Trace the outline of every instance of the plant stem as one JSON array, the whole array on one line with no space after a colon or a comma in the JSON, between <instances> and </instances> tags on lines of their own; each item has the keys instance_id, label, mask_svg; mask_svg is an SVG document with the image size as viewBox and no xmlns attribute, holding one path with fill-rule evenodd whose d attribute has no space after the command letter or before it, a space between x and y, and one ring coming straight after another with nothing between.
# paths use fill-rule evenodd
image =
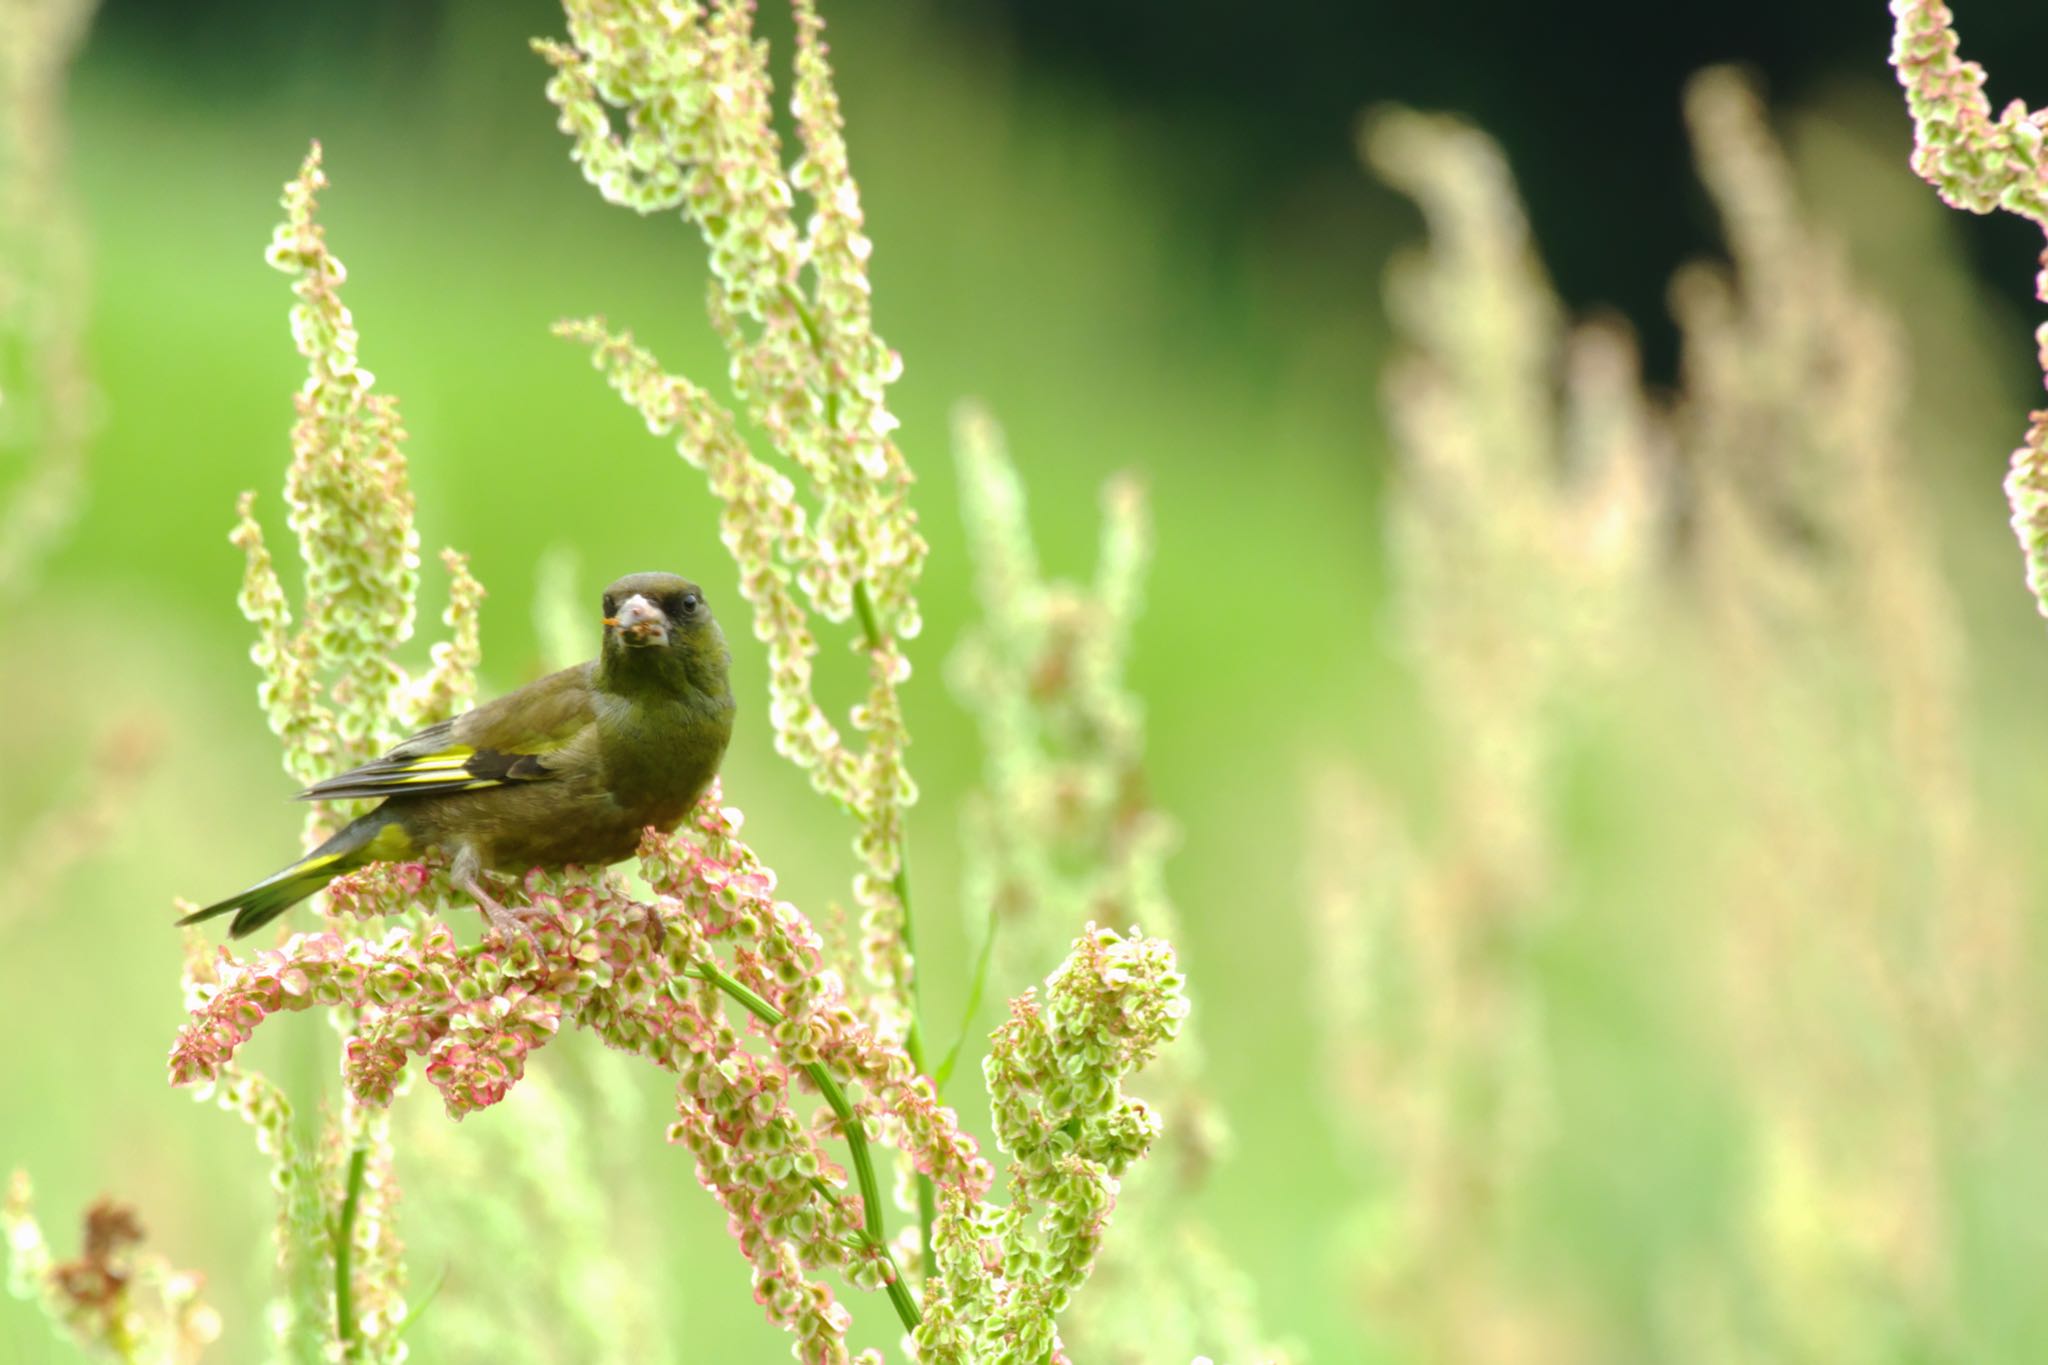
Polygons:
<instances>
[{"instance_id":1,"label":"plant stem","mask_svg":"<svg viewBox=\"0 0 2048 1365\"><path fill-rule=\"evenodd\" d=\"M930 1077L926 1062L920 1020L920 975L915 943L914 921L910 891L907 840L907 812L899 813L896 854L897 868L891 886L900 906L902 938L908 969L904 995L908 1018L905 1047L915 1071ZM932 1235L936 1214L935 1188L929 1176L920 1173L915 1177L920 1228L920 1256L922 1273L928 1278L933 1272ZM864 579L854 583L854 601L868 649L878 652L882 646L882 634L873 602ZM938 1081L933 1080L935 1095L941 1091Z\"/></svg>"},{"instance_id":2,"label":"plant stem","mask_svg":"<svg viewBox=\"0 0 2048 1365\"><path fill-rule=\"evenodd\" d=\"M446 1283L449 1268L444 1265L424 1294L410 1305L405 1318L393 1334L393 1341L402 1340L418 1321L425 1310L434 1300Z\"/></svg>"},{"instance_id":3,"label":"plant stem","mask_svg":"<svg viewBox=\"0 0 2048 1365\"><path fill-rule=\"evenodd\" d=\"M335 1293L336 1331L345 1358L354 1358L360 1353L353 1304L352 1268L353 1230L365 1182L368 1148L358 1144L352 1151L347 1172L343 1204L334 1226Z\"/></svg>"},{"instance_id":4,"label":"plant stem","mask_svg":"<svg viewBox=\"0 0 2048 1365\"><path fill-rule=\"evenodd\" d=\"M981 1005L990 973L994 948L999 927L999 913L993 896L990 903L981 947L979 951L967 1001L956 1040L940 1063L932 1077L935 1087L942 1087L950 1077Z\"/></svg>"},{"instance_id":5,"label":"plant stem","mask_svg":"<svg viewBox=\"0 0 2048 1365\"><path fill-rule=\"evenodd\" d=\"M896 849L897 870L891 885L901 910L901 935L909 967L905 990L908 1019L905 1048L916 1072L931 1077L926 1064L920 1020L920 983L917 963L908 870L907 823L900 813ZM919 1173L916 1177L922 1273L929 1278L935 1268L931 1244L936 1212L935 1188L929 1176ZM883 635L866 580L857 578L852 589L865 643L871 653L882 650ZM825 349L816 312L799 288L785 283L781 293L792 308L813 349L822 357ZM828 385L822 395L827 425L837 425L838 394ZM935 1096L943 1090L936 1078L932 1078Z\"/></svg>"},{"instance_id":6,"label":"plant stem","mask_svg":"<svg viewBox=\"0 0 2048 1365\"><path fill-rule=\"evenodd\" d=\"M921 1320L921 1310L888 1249L877 1177L863 1124L836 1078L820 1063L802 1064L802 1068L838 1119L845 1135L863 1202L863 1236L872 1251L880 1255L890 1272L885 1288L905 1331L915 1330ZM699 962L685 969L685 975L711 983L771 1028L785 1018L772 1004L712 962ZM837 1198L822 1179L814 1178L811 1186L830 1202Z\"/></svg>"}]
</instances>

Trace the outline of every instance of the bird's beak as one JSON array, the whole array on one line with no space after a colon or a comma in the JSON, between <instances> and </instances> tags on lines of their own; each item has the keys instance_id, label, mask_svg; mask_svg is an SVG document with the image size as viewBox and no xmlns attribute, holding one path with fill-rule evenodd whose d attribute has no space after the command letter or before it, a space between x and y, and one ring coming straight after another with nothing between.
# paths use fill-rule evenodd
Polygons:
<instances>
[{"instance_id":1,"label":"bird's beak","mask_svg":"<svg viewBox=\"0 0 2048 1365\"><path fill-rule=\"evenodd\" d=\"M616 628L627 644L666 646L669 636L667 619L661 610L642 595L636 594L627 599L619 608L616 617L605 618L607 626Z\"/></svg>"}]
</instances>

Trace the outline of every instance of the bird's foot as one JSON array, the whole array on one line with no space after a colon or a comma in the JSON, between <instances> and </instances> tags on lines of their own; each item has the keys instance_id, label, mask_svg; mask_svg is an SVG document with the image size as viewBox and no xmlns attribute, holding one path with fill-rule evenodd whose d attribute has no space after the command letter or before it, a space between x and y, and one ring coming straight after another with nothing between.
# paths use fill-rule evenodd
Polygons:
<instances>
[{"instance_id":1,"label":"bird's foot","mask_svg":"<svg viewBox=\"0 0 2048 1365\"><path fill-rule=\"evenodd\" d=\"M486 890L479 875L470 875L454 882L456 888L472 897L488 922L490 932L508 941L515 935L531 939L531 931L522 914L503 905Z\"/></svg>"}]
</instances>

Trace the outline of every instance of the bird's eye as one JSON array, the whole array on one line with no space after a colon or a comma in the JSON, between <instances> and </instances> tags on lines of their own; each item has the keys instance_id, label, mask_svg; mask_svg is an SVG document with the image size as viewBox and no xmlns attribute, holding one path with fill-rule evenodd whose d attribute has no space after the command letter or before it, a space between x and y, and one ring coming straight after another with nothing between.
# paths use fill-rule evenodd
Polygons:
<instances>
[{"instance_id":1,"label":"bird's eye","mask_svg":"<svg viewBox=\"0 0 2048 1365\"><path fill-rule=\"evenodd\" d=\"M602 607L605 618L615 617L617 613L615 600L612 596L608 595L603 598Z\"/></svg>"},{"instance_id":2,"label":"bird's eye","mask_svg":"<svg viewBox=\"0 0 2048 1365\"><path fill-rule=\"evenodd\" d=\"M682 595L678 603L678 615L689 616L694 612L699 603L698 595L692 593Z\"/></svg>"}]
</instances>

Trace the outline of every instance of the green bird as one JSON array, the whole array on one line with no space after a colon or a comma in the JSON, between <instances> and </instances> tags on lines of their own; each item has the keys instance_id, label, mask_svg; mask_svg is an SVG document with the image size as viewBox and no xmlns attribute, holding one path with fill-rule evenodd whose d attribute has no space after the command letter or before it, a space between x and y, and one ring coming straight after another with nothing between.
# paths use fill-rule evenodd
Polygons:
<instances>
[{"instance_id":1,"label":"green bird","mask_svg":"<svg viewBox=\"0 0 2048 1365\"><path fill-rule=\"evenodd\" d=\"M177 922L187 925L232 912L231 937L248 935L342 874L370 863L438 855L448 859L452 884L474 898L497 930L512 928L517 920L483 888L484 871L511 874L568 864L607 865L633 855L647 826L672 831L716 776L730 737L735 707L729 684L729 649L699 586L673 574L645 573L622 577L604 592L604 641L599 658L545 677L455 719L427 727L376 760L304 789L297 799L334 800L382 797L383 802L288 868Z\"/></svg>"}]
</instances>

